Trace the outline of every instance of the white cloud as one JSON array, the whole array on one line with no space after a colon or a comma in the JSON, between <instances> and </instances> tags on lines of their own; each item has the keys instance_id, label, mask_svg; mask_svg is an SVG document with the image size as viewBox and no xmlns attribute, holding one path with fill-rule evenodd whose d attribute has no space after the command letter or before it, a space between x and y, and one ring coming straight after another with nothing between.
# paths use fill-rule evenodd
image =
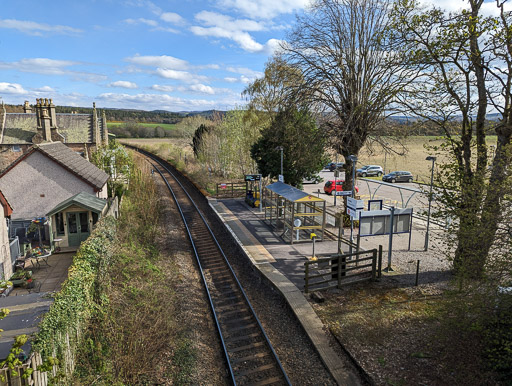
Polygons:
<instances>
[{"instance_id":1,"label":"white cloud","mask_svg":"<svg viewBox=\"0 0 512 386\"><path fill-rule=\"evenodd\" d=\"M164 92L172 92L176 89L172 86L164 85L160 85L157 84L153 85L151 87L152 90Z\"/></svg>"},{"instance_id":2,"label":"white cloud","mask_svg":"<svg viewBox=\"0 0 512 386\"><path fill-rule=\"evenodd\" d=\"M145 24L153 27L157 27L158 26L158 22L154 20L142 18L137 18L139 19L125 19L124 22L128 24L136 25L141 24Z\"/></svg>"},{"instance_id":3,"label":"white cloud","mask_svg":"<svg viewBox=\"0 0 512 386\"><path fill-rule=\"evenodd\" d=\"M33 89L34 91L39 92L55 92L55 91L52 87L48 86L44 86L42 87Z\"/></svg>"},{"instance_id":4,"label":"white cloud","mask_svg":"<svg viewBox=\"0 0 512 386\"><path fill-rule=\"evenodd\" d=\"M156 5L151 1L147 0L125 0L124 3L129 6L140 7L146 9L147 9L154 14L158 15L162 12L161 8Z\"/></svg>"},{"instance_id":5,"label":"white cloud","mask_svg":"<svg viewBox=\"0 0 512 386\"><path fill-rule=\"evenodd\" d=\"M138 65L158 67L166 69L181 70L187 69L189 66L188 62L174 57L165 55L157 56L141 56L139 54L125 59L125 61Z\"/></svg>"},{"instance_id":6,"label":"white cloud","mask_svg":"<svg viewBox=\"0 0 512 386\"><path fill-rule=\"evenodd\" d=\"M248 19L235 19L229 16L209 11L202 11L195 15L195 19L204 26L192 26L190 29L195 35L209 37L225 38L233 41L239 45L243 50L250 52L259 52L272 53L275 46L276 39L271 39L265 44L258 43L249 33L263 31L269 29L262 23Z\"/></svg>"},{"instance_id":7,"label":"white cloud","mask_svg":"<svg viewBox=\"0 0 512 386\"><path fill-rule=\"evenodd\" d=\"M201 93L213 95L214 93L215 95L215 91L212 87L201 84L195 84L190 86L190 90L193 91Z\"/></svg>"},{"instance_id":8,"label":"white cloud","mask_svg":"<svg viewBox=\"0 0 512 386\"><path fill-rule=\"evenodd\" d=\"M117 87L121 88L134 89L138 88L137 84L129 81L116 81L111 83L107 86L112 87Z\"/></svg>"},{"instance_id":9,"label":"white cloud","mask_svg":"<svg viewBox=\"0 0 512 386\"><path fill-rule=\"evenodd\" d=\"M179 14L171 12L165 12L160 15L160 17L163 21L176 25L181 25L185 24L185 21Z\"/></svg>"},{"instance_id":10,"label":"white cloud","mask_svg":"<svg viewBox=\"0 0 512 386\"><path fill-rule=\"evenodd\" d=\"M282 14L286 14L295 12L305 8L310 2L310 0L220 0L219 4L227 9L235 9L244 14L251 17L266 19L270 19Z\"/></svg>"},{"instance_id":11,"label":"white cloud","mask_svg":"<svg viewBox=\"0 0 512 386\"><path fill-rule=\"evenodd\" d=\"M0 28L15 29L23 33L31 35L39 36L43 36L43 33L71 35L79 34L83 32L82 30L74 28L68 26L58 25L51 25L27 21L11 19L4 19L0 21Z\"/></svg>"},{"instance_id":12,"label":"white cloud","mask_svg":"<svg viewBox=\"0 0 512 386\"><path fill-rule=\"evenodd\" d=\"M30 73L34 73L46 75L63 75L70 76L74 78L81 79L92 82L96 82L104 80L107 78L105 75L79 71L70 70L68 67L82 64L83 63L65 60L57 60L46 58L25 58L15 62L0 62L0 69L7 69Z\"/></svg>"},{"instance_id":13,"label":"white cloud","mask_svg":"<svg viewBox=\"0 0 512 386\"><path fill-rule=\"evenodd\" d=\"M20 84L12 83L0 82L0 93L11 94L26 94L27 92Z\"/></svg>"},{"instance_id":14,"label":"white cloud","mask_svg":"<svg viewBox=\"0 0 512 386\"><path fill-rule=\"evenodd\" d=\"M239 81L239 78L231 77L225 77L224 80L229 83L235 83Z\"/></svg>"},{"instance_id":15,"label":"white cloud","mask_svg":"<svg viewBox=\"0 0 512 386\"><path fill-rule=\"evenodd\" d=\"M185 71L181 71L163 68L156 68L155 74L163 78L177 80L188 83L196 83L207 80L209 79L205 76L195 74Z\"/></svg>"}]
</instances>

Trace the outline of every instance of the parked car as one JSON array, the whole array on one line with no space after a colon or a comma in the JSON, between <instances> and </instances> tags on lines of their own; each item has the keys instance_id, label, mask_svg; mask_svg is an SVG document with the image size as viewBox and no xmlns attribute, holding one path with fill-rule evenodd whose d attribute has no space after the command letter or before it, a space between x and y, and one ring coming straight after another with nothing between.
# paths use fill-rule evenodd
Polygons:
<instances>
[{"instance_id":1,"label":"parked car","mask_svg":"<svg viewBox=\"0 0 512 386\"><path fill-rule=\"evenodd\" d=\"M317 184L323 182L323 178L317 174L313 176L312 177L303 179L303 184Z\"/></svg>"},{"instance_id":2,"label":"parked car","mask_svg":"<svg viewBox=\"0 0 512 386\"><path fill-rule=\"evenodd\" d=\"M328 169L331 171L339 170L339 171L343 170L344 166L344 164L343 162L333 163L335 162L331 163L330 162Z\"/></svg>"},{"instance_id":3,"label":"parked car","mask_svg":"<svg viewBox=\"0 0 512 386\"><path fill-rule=\"evenodd\" d=\"M335 182L334 180L330 180L326 182L324 186L324 192L328 194L329 195L331 195L334 190L335 186L334 184ZM344 180L337 180L336 183L336 191L343 191L343 186ZM357 192L359 192L359 190L357 186L355 188L356 193Z\"/></svg>"},{"instance_id":4,"label":"parked car","mask_svg":"<svg viewBox=\"0 0 512 386\"><path fill-rule=\"evenodd\" d=\"M382 167L378 165L366 165L361 168L357 169L356 168L356 172L357 176L367 177L368 176L379 176L377 177L383 176L384 172Z\"/></svg>"},{"instance_id":5,"label":"parked car","mask_svg":"<svg viewBox=\"0 0 512 386\"><path fill-rule=\"evenodd\" d=\"M413 176L410 172L406 171L395 171L390 173L383 176L382 179L383 181L388 182L394 183L397 182L409 182L409 183L413 181Z\"/></svg>"}]
</instances>

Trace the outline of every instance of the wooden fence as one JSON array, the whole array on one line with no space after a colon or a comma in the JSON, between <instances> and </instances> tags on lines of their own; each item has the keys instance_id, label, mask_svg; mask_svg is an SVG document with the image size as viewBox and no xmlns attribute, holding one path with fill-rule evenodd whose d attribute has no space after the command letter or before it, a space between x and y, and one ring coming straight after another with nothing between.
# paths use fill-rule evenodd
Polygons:
<instances>
[{"instance_id":1,"label":"wooden fence","mask_svg":"<svg viewBox=\"0 0 512 386\"><path fill-rule=\"evenodd\" d=\"M221 183L217 184L216 189L216 198L228 198L245 197L246 193L246 182L235 182L233 183Z\"/></svg>"},{"instance_id":2,"label":"wooden fence","mask_svg":"<svg viewBox=\"0 0 512 386\"><path fill-rule=\"evenodd\" d=\"M23 365L15 367L14 371L19 375L13 375L13 369L5 368L0 369L0 386L23 386L27 385L40 386L46 386L48 383L48 376L46 372L37 371L37 367L43 363L39 353L32 353L30 357ZM25 378L23 376L27 369L33 369L32 374Z\"/></svg>"},{"instance_id":3,"label":"wooden fence","mask_svg":"<svg viewBox=\"0 0 512 386\"><path fill-rule=\"evenodd\" d=\"M379 246L379 250L375 249L368 251L361 251L351 254L321 255L317 255L318 259L305 262L305 293L333 288L334 287L339 288L344 285L352 284L364 281L373 281L381 277L382 257L382 246Z\"/></svg>"}]
</instances>

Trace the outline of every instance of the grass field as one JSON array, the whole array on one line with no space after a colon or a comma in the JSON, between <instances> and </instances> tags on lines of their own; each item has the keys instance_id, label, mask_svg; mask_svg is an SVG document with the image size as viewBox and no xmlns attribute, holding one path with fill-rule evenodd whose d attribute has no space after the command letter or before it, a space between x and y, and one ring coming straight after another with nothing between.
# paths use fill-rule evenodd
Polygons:
<instances>
[{"instance_id":1,"label":"grass field","mask_svg":"<svg viewBox=\"0 0 512 386\"><path fill-rule=\"evenodd\" d=\"M174 130L176 126L175 124L157 123L138 123L136 124L142 127L153 127L151 128L159 127L163 128L165 130ZM126 122L107 122L108 126L111 127L116 127L120 126L125 125L128 123Z\"/></svg>"},{"instance_id":2,"label":"grass field","mask_svg":"<svg viewBox=\"0 0 512 386\"><path fill-rule=\"evenodd\" d=\"M381 165L387 173L398 170L410 171L413 175L415 180L428 183L430 180L430 175L431 161L427 161L426 157L430 155L429 151L425 149L425 146L432 145L439 145L443 142L436 137L420 136L413 136L406 138L403 142L404 148L398 144L394 145L390 145L395 152L385 154L383 150L379 148L371 149L368 147L364 147L359 154L358 168L364 165L371 164ZM162 144L171 144L177 147L184 149L184 153L188 153L192 156L191 148L189 144L191 140L164 138L162 139L123 139L122 142L129 143L136 145L144 145L152 147L156 149L162 146ZM487 141L488 145L496 145L496 136L488 136ZM436 164L443 162L443 158L438 158ZM337 161L343 161L343 157L339 156ZM334 156L331 160L334 161Z\"/></svg>"},{"instance_id":3,"label":"grass field","mask_svg":"<svg viewBox=\"0 0 512 386\"><path fill-rule=\"evenodd\" d=\"M437 137L419 136L412 136L404 139L404 150L398 145L391 145L393 149L397 153L385 153L381 148L372 150L365 146L359 154L358 167L369 164L381 165L387 173L400 170L410 171L413 175L415 179L421 182L428 182L430 178L430 170L432 162L426 160L426 157L432 154L424 147L439 145L444 142ZM487 145L496 145L496 136L489 136L487 139ZM438 157L437 163L447 161ZM395 154L404 152L403 155ZM340 157L341 162L343 157Z\"/></svg>"}]
</instances>

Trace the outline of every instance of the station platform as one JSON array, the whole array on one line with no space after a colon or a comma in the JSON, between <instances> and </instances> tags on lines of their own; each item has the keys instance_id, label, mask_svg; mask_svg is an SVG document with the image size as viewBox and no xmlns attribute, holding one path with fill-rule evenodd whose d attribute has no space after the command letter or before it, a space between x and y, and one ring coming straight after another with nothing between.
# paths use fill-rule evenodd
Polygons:
<instances>
[{"instance_id":1,"label":"station platform","mask_svg":"<svg viewBox=\"0 0 512 386\"><path fill-rule=\"evenodd\" d=\"M209 203L256 268L286 300L305 330L328 370L339 385L356 385L360 384L358 375L348 368L330 345L324 326L303 294L304 284L304 264L312 253L312 243L297 243L292 245L284 241L280 236L281 232L271 229L264 221L264 213L260 213L259 209L249 207L243 199L231 199L219 200L210 198ZM337 241L324 240L315 243L315 254L336 253L337 247Z\"/></svg>"}]
</instances>

